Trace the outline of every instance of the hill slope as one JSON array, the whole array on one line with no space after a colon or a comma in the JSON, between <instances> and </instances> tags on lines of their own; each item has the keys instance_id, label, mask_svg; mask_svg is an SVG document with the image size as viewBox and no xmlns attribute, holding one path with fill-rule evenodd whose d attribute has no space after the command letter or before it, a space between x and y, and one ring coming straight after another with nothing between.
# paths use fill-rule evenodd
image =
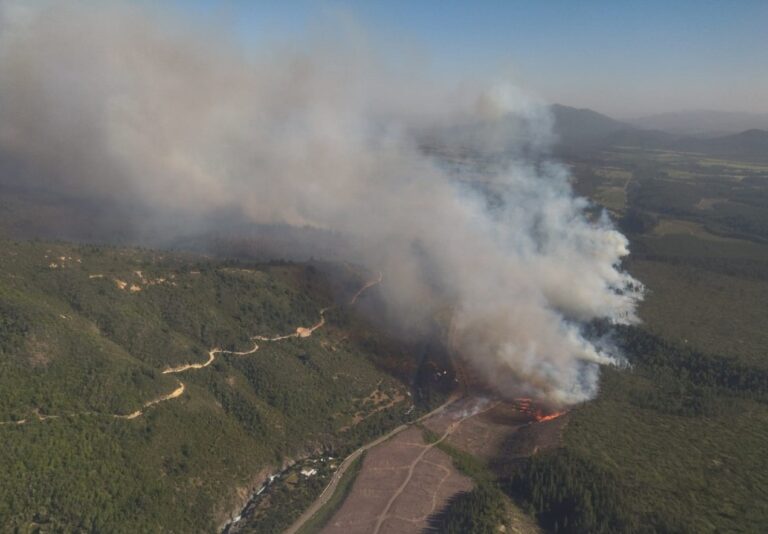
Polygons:
<instances>
[{"instance_id":1,"label":"hill slope","mask_svg":"<svg viewBox=\"0 0 768 534\"><path fill-rule=\"evenodd\" d=\"M0 260L0 432L4 445L0 451L0 515L5 530L41 527L46 530L132 532L142 531L211 532L236 510L263 475L289 459L320 449L343 450L399 421L410 406L405 386L378 368L380 364L415 369L404 346L393 342L349 314L348 300L367 279L339 269L329 278L330 266L223 263L196 257L140 250L44 243L4 243ZM296 335L275 341L251 339L256 335L273 339L319 323L319 309L338 304L324 314L325 322L308 337ZM376 399L392 399L382 407L364 401L377 391ZM211 364L209 351L217 346L235 353L217 352ZM190 364L197 365L179 373L162 372Z\"/></svg>"},{"instance_id":2,"label":"hill slope","mask_svg":"<svg viewBox=\"0 0 768 534\"><path fill-rule=\"evenodd\" d=\"M632 253L625 263L629 271L648 288L639 312L643 324L614 330L612 338L632 366L603 368L598 398L570 410L561 449L541 453L525 464L510 466L509 490L531 506L544 526L557 532L760 532L768 522L768 461L762 452L768 445L768 317L764 312L768 291L768 245L764 244L768 166L738 161L727 161L694 154L624 149L598 151L576 163L581 166L579 189L614 212L628 233Z\"/></svg>"},{"instance_id":3,"label":"hill slope","mask_svg":"<svg viewBox=\"0 0 768 534\"><path fill-rule=\"evenodd\" d=\"M640 129L660 130L676 135L709 137L722 136L752 129L768 129L768 114L761 113L732 112L708 110L691 110L693 111L670 112L635 118L623 121Z\"/></svg>"},{"instance_id":4,"label":"hill slope","mask_svg":"<svg viewBox=\"0 0 768 534\"><path fill-rule=\"evenodd\" d=\"M632 126L589 109L579 109L554 103L550 108L554 121L554 129L557 136L559 145L563 147L582 147L605 143L607 138L615 133L634 129Z\"/></svg>"},{"instance_id":5,"label":"hill slope","mask_svg":"<svg viewBox=\"0 0 768 534\"><path fill-rule=\"evenodd\" d=\"M682 151L699 153L717 157L742 158L761 160L768 158L768 132L764 129L752 129L724 135L712 134L705 138L692 135L687 128L664 128L665 121L660 121L660 125L653 121L622 122L588 109L579 109L555 104L550 107L554 118L554 130L557 135L557 150L569 154L575 154L588 149L605 149L611 147L633 147L656 150ZM759 120L755 116L753 121L743 124L768 124L768 120Z\"/></svg>"}]
</instances>

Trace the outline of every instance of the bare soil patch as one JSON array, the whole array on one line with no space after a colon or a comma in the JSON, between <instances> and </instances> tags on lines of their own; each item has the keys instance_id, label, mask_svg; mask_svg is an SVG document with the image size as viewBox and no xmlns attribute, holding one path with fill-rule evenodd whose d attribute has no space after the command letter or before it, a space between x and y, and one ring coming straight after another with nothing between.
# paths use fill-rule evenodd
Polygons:
<instances>
[{"instance_id":1,"label":"bare soil patch","mask_svg":"<svg viewBox=\"0 0 768 534\"><path fill-rule=\"evenodd\" d=\"M427 444L423 431L415 426L401 432L389 440L370 449L349 496L323 530L324 534L385 533L414 533L428 531L431 517L445 508L454 496L472 489L474 482L454 467L453 459L436 445L443 443L495 464L501 456L525 457L560 443L562 429L567 421L567 415L539 422L542 417L540 409L529 400L502 401L479 397L467 397L454 402L421 423L438 439ZM510 511L510 526L514 532L537 532L537 528L530 518L515 509Z\"/></svg>"},{"instance_id":2,"label":"bare soil patch","mask_svg":"<svg viewBox=\"0 0 768 534\"><path fill-rule=\"evenodd\" d=\"M351 494L323 531L330 534L335 533L343 534L375 532L377 523L385 511L386 515L381 523L378 533L418 533L428 527L428 520L431 515L445 506L450 498L458 493L472 489L472 480L459 473L453 466L452 459L445 453L425 442L420 429L413 427L400 433L388 441L370 450L365 459L362 469L355 482Z\"/></svg>"}]
</instances>

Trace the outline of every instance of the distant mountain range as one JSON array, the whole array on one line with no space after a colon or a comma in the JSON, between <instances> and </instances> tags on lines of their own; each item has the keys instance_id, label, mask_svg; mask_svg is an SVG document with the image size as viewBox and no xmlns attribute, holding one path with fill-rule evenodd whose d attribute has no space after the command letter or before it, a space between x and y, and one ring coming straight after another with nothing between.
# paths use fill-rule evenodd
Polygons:
<instances>
[{"instance_id":1,"label":"distant mountain range","mask_svg":"<svg viewBox=\"0 0 768 534\"><path fill-rule=\"evenodd\" d=\"M580 109L554 103L550 108L554 119L554 128L559 144L568 147L588 147L598 145L604 145L608 142L609 138L617 133L635 130L635 127L592 110L584 108Z\"/></svg>"},{"instance_id":2,"label":"distant mountain range","mask_svg":"<svg viewBox=\"0 0 768 534\"><path fill-rule=\"evenodd\" d=\"M697 152L715 156L768 160L768 116L719 112L689 112L659 115L629 122L617 120L589 109L582 109L556 104L551 106L558 141L556 147L558 151L566 153L579 150L606 148L612 146L630 146L657 149ZM747 128L737 133L717 134L711 129L709 135L698 135L680 132L706 131L694 128L695 123L703 127L709 117L711 125L715 125L714 117L722 117L717 123L722 126L729 120L731 125L750 125L757 124L764 127ZM666 124L669 128L652 127L653 123L662 126ZM650 127L640 127L646 123Z\"/></svg>"},{"instance_id":3,"label":"distant mountain range","mask_svg":"<svg viewBox=\"0 0 768 534\"><path fill-rule=\"evenodd\" d=\"M696 111L671 112L630 119L625 119L624 122L641 129L659 130L674 134L701 137L716 137L756 129L768 130L768 113L724 112L726 111L698 110Z\"/></svg>"}]
</instances>

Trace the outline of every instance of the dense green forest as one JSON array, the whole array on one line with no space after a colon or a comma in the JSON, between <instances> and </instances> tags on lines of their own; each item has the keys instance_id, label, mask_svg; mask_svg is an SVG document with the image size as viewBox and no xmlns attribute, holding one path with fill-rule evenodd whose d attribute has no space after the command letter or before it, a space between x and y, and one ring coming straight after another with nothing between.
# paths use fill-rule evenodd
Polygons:
<instances>
[{"instance_id":1,"label":"dense green forest","mask_svg":"<svg viewBox=\"0 0 768 534\"><path fill-rule=\"evenodd\" d=\"M434 531L449 534L484 534L498 531L499 525L503 525L506 519L506 510L505 497L494 484L482 483L469 492L459 494L452 499L444 513L435 521Z\"/></svg>"},{"instance_id":2,"label":"dense green forest","mask_svg":"<svg viewBox=\"0 0 768 534\"><path fill-rule=\"evenodd\" d=\"M9 531L209 532L223 524L267 474L276 471L289 460L331 450L340 455L405 420L411 401L405 384L427 405L439 402L453 378L426 388L441 350L429 344L412 345L374 326L343 303L367 278L330 264L255 263L133 248L4 240L0 257L0 460L0 519ZM609 210L630 238L631 254L625 265L649 290L640 308L641 324L628 327L589 326L624 357L619 367L603 367L598 398L570 410L560 448L488 465L441 442L459 469L477 482L475 490L455 497L433 522L439 532L489 532L501 523L510 497L537 517L542 527L553 532L760 532L768 522L768 409L768 246L764 241L766 166L619 148L573 162L578 190ZM323 486L319 479L276 487L260 517L261 525L279 532ZM311 337L270 343L251 339L288 334L317 322L320 308L336 305L326 315L327 324ZM169 368L206 361L211 348L248 352L258 343L258 350L248 356L220 353L210 366L177 374L162 373ZM370 395L378 390L386 399L401 399L379 412ZM182 382L185 390L172 400L146 405L175 391Z\"/></svg>"},{"instance_id":3,"label":"dense green forest","mask_svg":"<svg viewBox=\"0 0 768 534\"><path fill-rule=\"evenodd\" d=\"M689 154L624 149L593 155L577 162L577 189L610 209L630 237L632 253L626 267L646 285L648 292L640 310L642 325L604 329L597 325L594 333L613 343L626 360L618 368L603 367L598 398L571 410L560 448L535 455L528 461L509 462L503 467L504 489L537 516L543 527L555 532L762 532L768 523L768 419L768 246L764 245L768 166L708 159Z\"/></svg>"},{"instance_id":4,"label":"dense green forest","mask_svg":"<svg viewBox=\"0 0 768 534\"><path fill-rule=\"evenodd\" d=\"M366 278L329 265L259 264L214 260L185 254L62 243L4 241L0 261L0 427L3 443L0 453L0 516L5 530L134 532L141 531L195 532L216 530L269 471L277 470L284 461L319 450L345 451L400 422L411 404L406 387L381 368L417 369L408 346L384 335L343 305ZM339 305L326 315L327 324L311 337L259 342L258 350L247 356L220 353L210 366L175 374L163 374L168 367L205 362L212 347L246 352L255 346L250 337L283 335L318 322L320 307ZM185 388L179 397L144 408L141 417L121 418L174 391L182 381ZM367 400L377 389L393 406L367 417L379 407Z\"/></svg>"}]
</instances>

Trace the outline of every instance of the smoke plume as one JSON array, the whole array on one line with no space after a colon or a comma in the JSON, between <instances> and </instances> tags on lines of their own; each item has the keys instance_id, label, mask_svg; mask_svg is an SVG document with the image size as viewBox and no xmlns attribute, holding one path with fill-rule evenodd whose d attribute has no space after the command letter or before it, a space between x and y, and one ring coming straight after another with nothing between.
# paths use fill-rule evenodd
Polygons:
<instances>
[{"instance_id":1,"label":"smoke plume","mask_svg":"<svg viewBox=\"0 0 768 534\"><path fill-rule=\"evenodd\" d=\"M429 79L421 65L379 51L354 30L331 40L321 34L301 42L244 51L221 37L222 28L201 27L127 4L62 3L29 4L0 2L0 152L26 183L142 207L142 217L176 215L194 218L220 212L237 213L256 223L279 223L331 230L355 240L367 266L386 275L381 287L388 303L406 323L451 309L451 343L503 395L536 395L564 405L595 395L599 364L614 363L615 357L583 336L581 325L598 318L631 323L642 287L619 268L628 244L605 217L590 221L584 214L587 202L572 195L567 168L545 159L552 133L547 107L509 85L467 81L452 89Z\"/></svg>"}]
</instances>

